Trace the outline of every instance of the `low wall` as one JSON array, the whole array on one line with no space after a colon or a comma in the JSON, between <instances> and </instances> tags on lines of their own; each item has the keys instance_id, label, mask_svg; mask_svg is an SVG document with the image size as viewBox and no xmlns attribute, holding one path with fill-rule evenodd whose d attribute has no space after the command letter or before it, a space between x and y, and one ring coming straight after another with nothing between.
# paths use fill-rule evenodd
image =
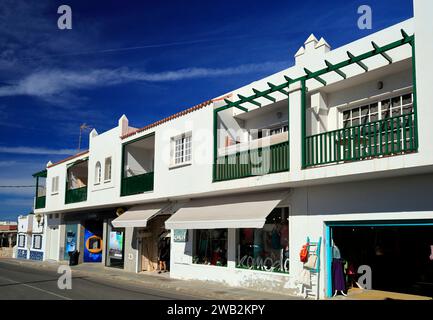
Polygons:
<instances>
[{"instance_id":1,"label":"low wall","mask_svg":"<svg viewBox=\"0 0 433 320\"><path fill-rule=\"evenodd\" d=\"M12 257L13 255L13 248L11 248L1 247L0 250L0 257Z\"/></svg>"}]
</instances>

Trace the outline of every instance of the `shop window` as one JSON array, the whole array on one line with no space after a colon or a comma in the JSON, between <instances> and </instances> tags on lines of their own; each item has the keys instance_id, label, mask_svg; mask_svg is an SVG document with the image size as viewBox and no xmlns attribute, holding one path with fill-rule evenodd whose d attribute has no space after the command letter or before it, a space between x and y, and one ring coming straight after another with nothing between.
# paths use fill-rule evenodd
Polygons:
<instances>
[{"instance_id":1,"label":"shop window","mask_svg":"<svg viewBox=\"0 0 433 320\"><path fill-rule=\"evenodd\" d=\"M25 235L19 235L18 238L18 247L22 247L21 248L25 247Z\"/></svg>"},{"instance_id":2,"label":"shop window","mask_svg":"<svg viewBox=\"0 0 433 320\"><path fill-rule=\"evenodd\" d=\"M264 227L261 229L238 229L237 234L237 267L247 269L271 272L289 273L289 255L288 212L288 208L275 208L269 215L266 220Z\"/></svg>"},{"instance_id":3,"label":"shop window","mask_svg":"<svg viewBox=\"0 0 433 320\"><path fill-rule=\"evenodd\" d=\"M42 235L34 235L33 238L33 249L39 250L42 249Z\"/></svg>"},{"instance_id":4,"label":"shop window","mask_svg":"<svg viewBox=\"0 0 433 320\"><path fill-rule=\"evenodd\" d=\"M198 264L210 265L219 266L227 266L227 229L213 229L211 230L196 230L194 234L194 242L193 259L193 263Z\"/></svg>"}]
</instances>

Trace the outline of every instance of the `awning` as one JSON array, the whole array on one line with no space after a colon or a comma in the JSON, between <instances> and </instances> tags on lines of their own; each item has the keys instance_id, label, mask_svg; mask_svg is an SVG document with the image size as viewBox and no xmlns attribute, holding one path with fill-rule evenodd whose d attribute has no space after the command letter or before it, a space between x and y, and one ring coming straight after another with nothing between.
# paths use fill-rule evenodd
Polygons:
<instances>
[{"instance_id":1,"label":"awning","mask_svg":"<svg viewBox=\"0 0 433 320\"><path fill-rule=\"evenodd\" d=\"M137 205L132 207L117 218L112 221L112 225L116 228L135 227L147 227L147 221L158 214L164 212L167 206L167 203L157 203L155 204L149 204Z\"/></svg>"},{"instance_id":2,"label":"awning","mask_svg":"<svg viewBox=\"0 0 433 320\"><path fill-rule=\"evenodd\" d=\"M207 229L230 228L261 228L265 225L266 218L277 205L288 195L288 191L280 192L264 192L252 194L234 195L222 197L218 197L192 200L179 209L176 213L169 218L165 223L166 229Z\"/></svg>"}]
</instances>

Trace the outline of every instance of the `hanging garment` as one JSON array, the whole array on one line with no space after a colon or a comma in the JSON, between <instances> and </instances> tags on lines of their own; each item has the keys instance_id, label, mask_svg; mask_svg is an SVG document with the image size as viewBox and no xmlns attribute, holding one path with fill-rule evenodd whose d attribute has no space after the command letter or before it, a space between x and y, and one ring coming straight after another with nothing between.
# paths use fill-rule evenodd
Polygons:
<instances>
[{"instance_id":1,"label":"hanging garment","mask_svg":"<svg viewBox=\"0 0 433 320\"><path fill-rule=\"evenodd\" d=\"M333 259L332 264L332 276L333 292L338 291L344 291L346 290L345 277L343 269L343 260L339 259Z\"/></svg>"},{"instance_id":2,"label":"hanging garment","mask_svg":"<svg viewBox=\"0 0 433 320\"><path fill-rule=\"evenodd\" d=\"M338 247L334 245L332 249L333 249L333 256L331 256L335 259L341 259L341 255L340 251Z\"/></svg>"},{"instance_id":3,"label":"hanging garment","mask_svg":"<svg viewBox=\"0 0 433 320\"><path fill-rule=\"evenodd\" d=\"M429 258L432 262L433 260L433 245L430 246L431 250L431 254Z\"/></svg>"},{"instance_id":4,"label":"hanging garment","mask_svg":"<svg viewBox=\"0 0 433 320\"><path fill-rule=\"evenodd\" d=\"M280 240L281 240L279 230L278 232L277 228L274 228L272 232L271 239L272 249L276 250L281 249L281 245Z\"/></svg>"},{"instance_id":5,"label":"hanging garment","mask_svg":"<svg viewBox=\"0 0 433 320\"><path fill-rule=\"evenodd\" d=\"M286 247L288 244L288 226L287 224L283 224L280 230L280 243L282 248Z\"/></svg>"}]
</instances>

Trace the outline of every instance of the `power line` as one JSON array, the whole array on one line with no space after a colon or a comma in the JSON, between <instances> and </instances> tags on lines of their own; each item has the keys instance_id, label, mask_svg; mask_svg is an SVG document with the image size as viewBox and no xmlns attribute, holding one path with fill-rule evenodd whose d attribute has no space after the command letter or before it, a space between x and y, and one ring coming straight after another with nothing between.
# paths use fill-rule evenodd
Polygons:
<instances>
[{"instance_id":1,"label":"power line","mask_svg":"<svg viewBox=\"0 0 433 320\"><path fill-rule=\"evenodd\" d=\"M3 185L5 186L0 185L0 188L31 188L29 187L33 188L37 186L33 185L20 185L22 186L18 185L14 186L10 185Z\"/></svg>"}]
</instances>

